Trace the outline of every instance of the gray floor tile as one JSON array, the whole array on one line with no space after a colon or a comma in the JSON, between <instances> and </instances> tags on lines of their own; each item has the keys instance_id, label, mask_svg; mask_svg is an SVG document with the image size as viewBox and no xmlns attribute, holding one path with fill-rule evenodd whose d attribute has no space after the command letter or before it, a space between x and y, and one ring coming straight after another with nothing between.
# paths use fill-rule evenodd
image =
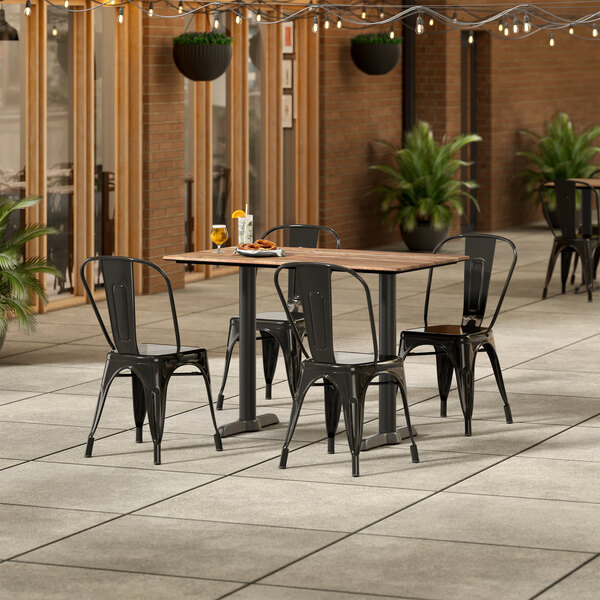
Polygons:
<instances>
[{"instance_id":1,"label":"gray floor tile","mask_svg":"<svg viewBox=\"0 0 600 600\"><path fill-rule=\"evenodd\" d=\"M91 381L102 375L102 371L95 368L89 368L73 367L64 365L59 369L49 365L36 366L32 365L13 365L3 364L0 368L0 389L5 389L21 391L44 392L58 391L72 386Z\"/></svg>"},{"instance_id":2,"label":"gray floor tile","mask_svg":"<svg viewBox=\"0 0 600 600\"><path fill-rule=\"evenodd\" d=\"M561 600L567 598L571 598L579 600L597 600L600 587L600 559L597 557L561 581L539 596L539 600Z\"/></svg>"},{"instance_id":3,"label":"gray floor tile","mask_svg":"<svg viewBox=\"0 0 600 600\"><path fill-rule=\"evenodd\" d=\"M433 600L461 600L475 597L479 600L524 600L589 558L588 554L512 548L499 546L359 535L352 536L265 579L262 583L344 591L360 594L403 595L412 598L425 598Z\"/></svg>"},{"instance_id":4,"label":"gray floor tile","mask_svg":"<svg viewBox=\"0 0 600 600\"><path fill-rule=\"evenodd\" d=\"M598 433L594 427L585 427L579 426L570 429L558 435L547 440L523 454L528 457L551 458L573 460L593 461L596 462L600 461L600 453L598 445Z\"/></svg>"},{"instance_id":5,"label":"gray floor tile","mask_svg":"<svg viewBox=\"0 0 600 600\"><path fill-rule=\"evenodd\" d=\"M2 542L0 546L0 559L6 559L36 548L113 518L111 514L94 512L88 510L80 511L0 504L0 538ZM0 577L3 582L4 589L4 580Z\"/></svg>"},{"instance_id":6,"label":"gray floor tile","mask_svg":"<svg viewBox=\"0 0 600 600\"><path fill-rule=\"evenodd\" d=\"M213 600L237 588L240 584L212 580L161 576L48 565L42 565L19 562L0 563L0 578L3 583L3 591L13 600L28 600L41 597L42 590L44 600L96 600L100 598L126 598L130 600L145 600L150 596L157 598L169 598L181 600Z\"/></svg>"},{"instance_id":7,"label":"gray floor tile","mask_svg":"<svg viewBox=\"0 0 600 600\"><path fill-rule=\"evenodd\" d=\"M25 398L32 397L40 394L36 392L6 390L0 389L0 405L11 403L21 400Z\"/></svg>"},{"instance_id":8,"label":"gray floor tile","mask_svg":"<svg viewBox=\"0 0 600 600\"><path fill-rule=\"evenodd\" d=\"M0 359L0 369L5 365L27 365L52 366L56 368L69 367L103 367L109 347L104 348L95 345L73 344L56 344L50 346L6 357Z\"/></svg>"},{"instance_id":9,"label":"gray floor tile","mask_svg":"<svg viewBox=\"0 0 600 600\"><path fill-rule=\"evenodd\" d=\"M0 485L3 490L2 501L7 503L71 509L114 512L121 513L131 511L211 481L213 477L206 475L155 471L141 469L137 470L40 462L29 462L0 472Z\"/></svg>"},{"instance_id":10,"label":"gray floor tile","mask_svg":"<svg viewBox=\"0 0 600 600\"><path fill-rule=\"evenodd\" d=\"M427 492L381 488L376 491L371 488L324 483L284 481L272 479L260 479L231 477L214 483L204 489L189 492L143 510L139 514L156 516L255 524L350 532L375 521L426 496Z\"/></svg>"},{"instance_id":11,"label":"gray floor tile","mask_svg":"<svg viewBox=\"0 0 600 600\"><path fill-rule=\"evenodd\" d=\"M495 544L594 553L600 551L600 538L598 524L599 506L595 504L469 494L457 494L442 492L365 530L366 533L383 535L469 542L484 544L492 540ZM550 521L554 525L548 528Z\"/></svg>"},{"instance_id":12,"label":"gray floor tile","mask_svg":"<svg viewBox=\"0 0 600 600\"><path fill-rule=\"evenodd\" d=\"M339 538L340 534L329 532L185 520L135 516L128 516L25 555L26 560L57 565L68 565L189 577L200 577L233 581L248 582L265 575L317 550Z\"/></svg>"},{"instance_id":13,"label":"gray floor tile","mask_svg":"<svg viewBox=\"0 0 600 600\"><path fill-rule=\"evenodd\" d=\"M534 498L596 503L600 503L600 462L591 462L532 458L528 455L511 458L452 487L449 491L482 494Z\"/></svg>"},{"instance_id":14,"label":"gray floor tile","mask_svg":"<svg viewBox=\"0 0 600 600\"><path fill-rule=\"evenodd\" d=\"M88 428L57 425L5 422L0 421L0 457L16 459L32 459L56 452L75 446L80 446L80 450L83 454L83 448L88 436ZM98 438L102 436L114 432L108 429L98 428L97 433Z\"/></svg>"},{"instance_id":15,"label":"gray floor tile","mask_svg":"<svg viewBox=\"0 0 600 600\"><path fill-rule=\"evenodd\" d=\"M305 588L299 588L265 585L256 584L245 587L240 590L233 593L229 597L238 600L356 600L360 599L365 600L389 600L393 598L403 600L400 596L377 596L320 590L312 590Z\"/></svg>"}]
</instances>

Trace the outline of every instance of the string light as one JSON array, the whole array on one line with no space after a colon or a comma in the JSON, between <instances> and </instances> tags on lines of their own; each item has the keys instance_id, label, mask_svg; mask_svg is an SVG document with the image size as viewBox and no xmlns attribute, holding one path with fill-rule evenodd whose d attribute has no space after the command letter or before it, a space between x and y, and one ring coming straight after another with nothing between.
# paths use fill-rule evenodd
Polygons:
<instances>
[{"instance_id":1,"label":"string light","mask_svg":"<svg viewBox=\"0 0 600 600\"><path fill-rule=\"evenodd\" d=\"M256 16L256 22L261 22L262 18L262 14L260 9L258 9Z\"/></svg>"},{"instance_id":2,"label":"string light","mask_svg":"<svg viewBox=\"0 0 600 600\"><path fill-rule=\"evenodd\" d=\"M119 6L118 17L118 23L121 24L123 23L124 19L124 10L122 6L120 8Z\"/></svg>"},{"instance_id":3,"label":"string light","mask_svg":"<svg viewBox=\"0 0 600 600\"><path fill-rule=\"evenodd\" d=\"M178 6L178 13L181 14L183 13L183 2L184 1L180 0Z\"/></svg>"},{"instance_id":4,"label":"string light","mask_svg":"<svg viewBox=\"0 0 600 600\"><path fill-rule=\"evenodd\" d=\"M417 18L416 23L416 34L419 35L423 34L424 30L423 20L420 14Z\"/></svg>"},{"instance_id":5,"label":"string light","mask_svg":"<svg viewBox=\"0 0 600 600\"><path fill-rule=\"evenodd\" d=\"M214 12L213 21L213 26L215 30L218 30L220 28L219 13L220 12L216 11Z\"/></svg>"},{"instance_id":6,"label":"string light","mask_svg":"<svg viewBox=\"0 0 600 600\"><path fill-rule=\"evenodd\" d=\"M529 33L531 30L531 23L529 15L526 14L523 20L523 28L525 33Z\"/></svg>"},{"instance_id":7,"label":"string light","mask_svg":"<svg viewBox=\"0 0 600 600\"><path fill-rule=\"evenodd\" d=\"M342 27L342 22L340 17L338 15L338 18L336 24L337 29L341 29Z\"/></svg>"},{"instance_id":8,"label":"string light","mask_svg":"<svg viewBox=\"0 0 600 600\"><path fill-rule=\"evenodd\" d=\"M469 32L468 41L469 45L472 45L474 42L474 36L473 31L471 31Z\"/></svg>"},{"instance_id":9,"label":"string light","mask_svg":"<svg viewBox=\"0 0 600 600\"><path fill-rule=\"evenodd\" d=\"M593 28L592 32L592 36L595 38L599 37L598 36L598 29L596 24L595 22Z\"/></svg>"},{"instance_id":10,"label":"string light","mask_svg":"<svg viewBox=\"0 0 600 600\"><path fill-rule=\"evenodd\" d=\"M366 14L366 8L367 7L363 6L361 14L361 18L364 20L365 20L367 15Z\"/></svg>"},{"instance_id":11,"label":"string light","mask_svg":"<svg viewBox=\"0 0 600 600\"><path fill-rule=\"evenodd\" d=\"M574 28L571 26L570 26L568 31L570 35L573 35L574 33Z\"/></svg>"},{"instance_id":12,"label":"string light","mask_svg":"<svg viewBox=\"0 0 600 600\"><path fill-rule=\"evenodd\" d=\"M513 32L514 34L518 34L519 30L518 20L516 16L513 19L513 28L512 26Z\"/></svg>"},{"instance_id":13,"label":"string light","mask_svg":"<svg viewBox=\"0 0 600 600\"><path fill-rule=\"evenodd\" d=\"M504 36L507 37L509 34L509 30L508 21L505 21L503 29Z\"/></svg>"},{"instance_id":14,"label":"string light","mask_svg":"<svg viewBox=\"0 0 600 600\"><path fill-rule=\"evenodd\" d=\"M379 14L380 20L383 20L385 18L385 14L383 8L384 7L382 7Z\"/></svg>"},{"instance_id":15,"label":"string light","mask_svg":"<svg viewBox=\"0 0 600 600\"><path fill-rule=\"evenodd\" d=\"M499 32L503 32L504 27L501 18L498 22L498 30Z\"/></svg>"},{"instance_id":16,"label":"string light","mask_svg":"<svg viewBox=\"0 0 600 600\"><path fill-rule=\"evenodd\" d=\"M64 0L64 7L66 10L69 6L69 0Z\"/></svg>"},{"instance_id":17,"label":"string light","mask_svg":"<svg viewBox=\"0 0 600 600\"><path fill-rule=\"evenodd\" d=\"M327 13L325 18L324 27L327 31L330 27L330 23L329 14Z\"/></svg>"},{"instance_id":18,"label":"string light","mask_svg":"<svg viewBox=\"0 0 600 600\"><path fill-rule=\"evenodd\" d=\"M395 33L394 28L392 25L389 36L391 40L395 38Z\"/></svg>"},{"instance_id":19,"label":"string light","mask_svg":"<svg viewBox=\"0 0 600 600\"><path fill-rule=\"evenodd\" d=\"M30 0L26 0L26 4L25 6L24 13L27 17L30 16L31 12L31 2Z\"/></svg>"},{"instance_id":20,"label":"string light","mask_svg":"<svg viewBox=\"0 0 600 600\"><path fill-rule=\"evenodd\" d=\"M456 23L457 23L457 14L455 10L452 17L453 22Z\"/></svg>"},{"instance_id":21,"label":"string light","mask_svg":"<svg viewBox=\"0 0 600 600\"><path fill-rule=\"evenodd\" d=\"M151 0L148 12L148 16L151 17L154 15L154 2L152 1Z\"/></svg>"},{"instance_id":22,"label":"string light","mask_svg":"<svg viewBox=\"0 0 600 600\"><path fill-rule=\"evenodd\" d=\"M53 37L56 37L58 34L58 30L56 26L57 25L54 25L51 32Z\"/></svg>"},{"instance_id":23,"label":"string light","mask_svg":"<svg viewBox=\"0 0 600 600\"><path fill-rule=\"evenodd\" d=\"M319 27L318 18L318 14L317 16L316 12L313 18L312 30L314 34L318 33Z\"/></svg>"},{"instance_id":24,"label":"string light","mask_svg":"<svg viewBox=\"0 0 600 600\"><path fill-rule=\"evenodd\" d=\"M435 23L433 16L432 18L431 16L428 23L430 27L433 27Z\"/></svg>"},{"instance_id":25,"label":"string light","mask_svg":"<svg viewBox=\"0 0 600 600\"><path fill-rule=\"evenodd\" d=\"M550 47L554 47L555 43L555 41L554 34L552 33L550 34L549 45Z\"/></svg>"}]
</instances>

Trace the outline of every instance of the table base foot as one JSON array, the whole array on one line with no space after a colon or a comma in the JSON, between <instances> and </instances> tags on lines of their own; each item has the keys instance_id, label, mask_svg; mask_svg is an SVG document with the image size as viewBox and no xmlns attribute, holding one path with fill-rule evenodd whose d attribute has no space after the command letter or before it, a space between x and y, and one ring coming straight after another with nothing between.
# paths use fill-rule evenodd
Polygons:
<instances>
[{"instance_id":1,"label":"table base foot","mask_svg":"<svg viewBox=\"0 0 600 600\"><path fill-rule=\"evenodd\" d=\"M374 448L387 445L399 444L402 439L406 439L410 437L407 426L402 428L398 428L396 432L381 432L362 439L361 444L361 451L367 451ZM412 431L414 436L418 435L413 425Z\"/></svg>"},{"instance_id":2,"label":"table base foot","mask_svg":"<svg viewBox=\"0 0 600 600\"><path fill-rule=\"evenodd\" d=\"M240 421L240 420L229 423L219 427L219 432L222 438L242 433L259 431L264 427L280 423L277 415L270 413L257 416L256 419Z\"/></svg>"}]
</instances>

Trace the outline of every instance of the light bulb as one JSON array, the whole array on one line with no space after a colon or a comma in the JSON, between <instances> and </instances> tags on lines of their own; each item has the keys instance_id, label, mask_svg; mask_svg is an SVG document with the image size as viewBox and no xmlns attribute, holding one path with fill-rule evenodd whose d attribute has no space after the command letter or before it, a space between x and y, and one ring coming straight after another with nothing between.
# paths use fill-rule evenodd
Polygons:
<instances>
[{"instance_id":1,"label":"light bulb","mask_svg":"<svg viewBox=\"0 0 600 600\"><path fill-rule=\"evenodd\" d=\"M241 20L241 18L239 14L236 14L235 18L235 22L238 26L240 24Z\"/></svg>"},{"instance_id":2,"label":"light bulb","mask_svg":"<svg viewBox=\"0 0 600 600\"><path fill-rule=\"evenodd\" d=\"M26 16L30 16L31 12L31 4L30 0L26 0L26 4L25 6L24 13Z\"/></svg>"},{"instance_id":3,"label":"light bulb","mask_svg":"<svg viewBox=\"0 0 600 600\"><path fill-rule=\"evenodd\" d=\"M592 31L592 35L594 38L598 37L598 29L596 24L594 23L593 29Z\"/></svg>"},{"instance_id":4,"label":"light bulb","mask_svg":"<svg viewBox=\"0 0 600 600\"><path fill-rule=\"evenodd\" d=\"M429 22L428 22L430 27L433 27L434 25L434 21L433 17L430 17Z\"/></svg>"},{"instance_id":5,"label":"light bulb","mask_svg":"<svg viewBox=\"0 0 600 600\"><path fill-rule=\"evenodd\" d=\"M573 35L574 33L574 28L571 26L568 31L570 35Z\"/></svg>"},{"instance_id":6,"label":"light bulb","mask_svg":"<svg viewBox=\"0 0 600 600\"><path fill-rule=\"evenodd\" d=\"M417 18L416 23L416 34L419 35L423 34L424 30L423 20L420 14Z\"/></svg>"},{"instance_id":7,"label":"light bulb","mask_svg":"<svg viewBox=\"0 0 600 600\"><path fill-rule=\"evenodd\" d=\"M58 30L56 26L55 25L52 29L52 36L56 37L58 34Z\"/></svg>"},{"instance_id":8,"label":"light bulb","mask_svg":"<svg viewBox=\"0 0 600 600\"><path fill-rule=\"evenodd\" d=\"M327 31L330 27L330 23L329 16L327 13L324 24L324 27Z\"/></svg>"},{"instance_id":9,"label":"light bulb","mask_svg":"<svg viewBox=\"0 0 600 600\"><path fill-rule=\"evenodd\" d=\"M391 29L389 35L390 39L394 39L395 37L395 33L393 25Z\"/></svg>"},{"instance_id":10,"label":"light bulb","mask_svg":"<svg viewBox=\"0 0 600 600\"><path fill-rule=\"evenodd\" d=\"M499 20L498 23L498 31L501 32L502 32L504 28L501 20Z\"/></svg>"},{"instance_id":11,"label":"light bulb","mask_svg":"<svg viewBox=\"0 0 600 600\"><path fill-rule=\"evenodd\" d=\"M550 35L549 43L550 47L554 47L555 43L554 35L552 32Z\"/></svg>"},{"instance_id":12,"label":"light bulb","mask_svg":"<svg viewBox=\"0 0 600 600\"><path fill-rule=\"evenodd\" d=\"M503 32L505 36L507 36L509 35L509 31L508 22L506 22L504 23Z\"/></svg>"},{"instance_id":13,"label":"light bulb","mask_svg":"<svg viewBox=\"0 0 600 600\"><path fill-rule=\"evenodd\" d=\"M121 24L123 23L124 19L124 10L122 6L119 8L118 15L118 23Z\"/></svg>"},{"instance_id":14,"label":"light bulb","mask_svg":"<svg viewBox=\"0 0 600 600\"><path fill-rule=\"evenodd\" d=\"M183 2L184 1L180 0L178 6L178 13L181 14L183 13Z\"/></svg>"},{"instance_id":15,"label":"light bulb","mask_svg":"<svg viewBox=\"0 0 600 600\"><path fill-rule=\"evenodd\" d=\"M154 4L151 0L148 12L148 16L151 17L153 16L154 12Z\"/></svg>"},{"instance_id":16,"label":"light bulb","mask_svg":"<svg viewBox=\"0 0 600 600\"><path fill-rule=\"evenodd\" d=\"M524 18L523 23L523 28L526 33L529 33L531 30L531 23L530 19L528 15L527 14Z\"/></svg>"},{"instance_id":17,"label":"light bulb","mask_svg":"<svg viewBox=\"0 0 600 600\"><path fill-rule=\"evenodd\" d=\"M313 18L312 30L314 34L318 33L319 26L318 21L318 17L316 13Z\"/></svg>"},{"instance_id":18,"label":"light bulb","mask_svg":"<svg viewBox=\"0 0 600 600\"><path fill-rule=\"evenodd\" d=\"M519 30L519 27L517 17L514 17L513 22L513 28L512 26L513 32L514 34L518 34Z\"/></svg>"},{"instance_id":19,"label":"light bulb","mask_svg":"<svg viewBox=\"0 0 600 600\"><path fill-rule=\"evenodd\" d=\"M64 0L64 8L68 8L69 6L69 0Z\"/></svg>"},{"instance_id":20,"label":"light bulb","mask_svg":"<svg viewBox=\"0 0 600 600\"><path fill-rule=\"evenodd\" d=\"M457 21L457 15L456 11L454 11L452 19L455 24Z\"/></svg>"},{"instance_id":21,"label":"light bulb","mask_svg":"<svg viewBox=\"0 0 600 600\"><path fill-rule=\"evenodd\" d=\"M261 22L262 18L261 10L259 9L256 15L256 22Z\"/></svg>"},{"instance_id":22,"label":"light bulb","mask_svg":"<svg viewBox=\"0 0 600 600\"><path fill-rule=\"evenodd\" d=\"M383 20L385 18L385 14L383 9L382 7L379 14L380 20Z\"/></svg>"},{"instance_id":23,"label":"light bulb","mask_svg":"<svg viewBox=\"0 0 600 600\"><path fill-rule=\"evenodd\" d=\"M215 11L214 15L213 24L214 29L216 29L216 30L220 28L219 14L218 11Z\"/></svg>"},{"instance_id":24,"label":"light bulb","mask_svg":"<svg viewBox=\"0 0 600 600\"><path fill-rule=\"evenodd\" d=\"M340 17L339 16L336 23L336 27L339 29L343 28L342 27L342 22Z\"/></svg>"},{"instance_id":25,"label":"light bulb","mask_svg":"<svg viewBox=\"0 0 600 600\"><path fill-rule=\"evenodd\" d=\"M366 19L366 8L363 6L361 14L361 17L363 20Z\"/></svg>"},{"instance_id":26,"label":"light bulb","mask_svg":"<svg viewBox=\"0 0 600 600\"><path fill-rule=\"evenodd\" d=\"M470 31L469 34L468 38L468 42L471 46L473 44L474 40L474 36L472 31Z\"/></svg>"}]
</instances>

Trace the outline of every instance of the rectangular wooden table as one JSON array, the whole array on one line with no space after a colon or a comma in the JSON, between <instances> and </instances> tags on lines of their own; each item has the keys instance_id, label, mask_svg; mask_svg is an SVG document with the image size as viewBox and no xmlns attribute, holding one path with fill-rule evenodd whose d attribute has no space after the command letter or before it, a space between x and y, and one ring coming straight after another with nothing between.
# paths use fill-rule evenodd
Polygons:
<instances>
[{"instance_id":1,"label":"rectangular wooden table","mask_svg":"<svg viewBox=\"0 0 600 600\"><path fill-rule=\"evenodd\" d=\"M221 435L225 437L239 433L259 430L263 427L278 423L278 417L273 414L256 415L256 268L274 268L289 262L319 262L340 265L362 273L379 274L379 350L382 355L397 355L396 322L396 274L457 263L469 259L465 256L422 253L335 249L285 248L285 257L251 257L233 254L233 248L225 248L222 254L209 250L163 256L164 260L190 264L231 265L239 267L239 310L240 328L239 351L239 420L220 427ZM401 438L396 427L396 391L394 385L381 385L379 393L379 432L363 440L362 449L366 450L380 445L399 443Z\"/></svg>"}]
</instances>

